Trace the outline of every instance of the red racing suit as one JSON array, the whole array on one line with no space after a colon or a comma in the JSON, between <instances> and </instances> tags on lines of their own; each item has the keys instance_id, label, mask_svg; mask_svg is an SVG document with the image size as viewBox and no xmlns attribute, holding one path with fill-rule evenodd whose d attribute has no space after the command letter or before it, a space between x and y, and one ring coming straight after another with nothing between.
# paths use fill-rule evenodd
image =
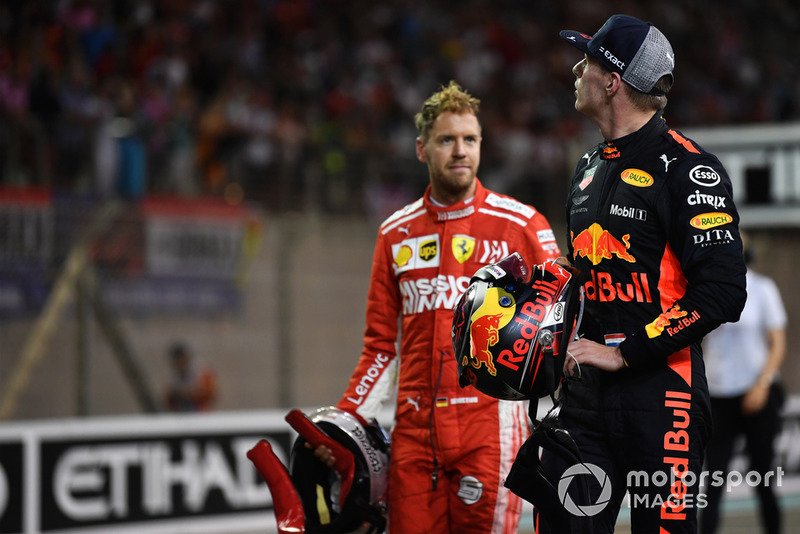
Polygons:
<instances>
[{"instance_id":1,"label":"red racing suit","mask_svg":"<svg viewBox=\"0 0 800 534\"><path fill-rule=\"evenodd\" d=\"M417 532L516 533L522 501L502 486L518 449L529 433L525 402L499 401L470 388L460 388L451 339L453 308L475 272L484 265L498 261L512 252L519 252L530 266L560 256L560 251L550 225L541 212L510 197L490 192L479 183L473 199L443 208L430 202L430 186L422 198L391 215L379 228L375 249L367 305L367 321L363 353L338 408L354 411L367 418L376 416L381 404L393 394L397 380L396 421L392 433L389 491L389 530L396 534L411 534ZM400 332L399 354L395 346Z\"/></svg>"}]
</instances>

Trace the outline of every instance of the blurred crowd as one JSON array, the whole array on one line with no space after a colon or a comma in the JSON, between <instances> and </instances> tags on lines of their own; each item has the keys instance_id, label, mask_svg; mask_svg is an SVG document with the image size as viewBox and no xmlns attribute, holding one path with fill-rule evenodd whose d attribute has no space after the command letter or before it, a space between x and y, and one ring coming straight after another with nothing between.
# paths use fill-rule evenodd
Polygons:
<instances>
[{"instance_id":1,"label":"blurred crowd","mask_svg":"<svg viewBox=\"0 0 800 534\"><path fill-rule=\"evenodd\" d=\"M269 210L315 209L335 213L361 213L378 219L418 196L428 180L415 158L413 117L425 96L453 78L481 99L485 141L480 178L489 186L541 205L550 200L561 206L560 187L571 171L568 142L586 134L587 124L573 108L571 67L580 57L557 37L562 28L594 32L612 12L625 12L656 23L676 48L676 85L666 112L672 127L800 120L800 63L797 59L800 13L796 0L738 0L639 2L467 0L457 3L423 0L4 0L0 6L0 185L42 187L136 200L145 195L218 196L230 202L255 201Z\"/></svg>"}]
</instances>

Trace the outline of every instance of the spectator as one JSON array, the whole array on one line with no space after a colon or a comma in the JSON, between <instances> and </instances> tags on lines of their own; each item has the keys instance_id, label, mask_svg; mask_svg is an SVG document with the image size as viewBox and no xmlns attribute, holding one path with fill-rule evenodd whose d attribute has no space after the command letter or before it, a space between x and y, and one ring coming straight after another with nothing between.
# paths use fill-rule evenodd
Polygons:
<instances>
[{"instance_id":1,"label":"spectator","mask_svg":"<svg viewBox=\"0 0 800 534\"><path fill-rule=\"evenodd\" d=\"M169 350L169 357L171 374L166 393L166 406L170 411L181 412L197 412L210 411L215 405L217 398L217 383L215 374L212 369L197 362L188 347L181 343L174 343Z\"/></svg>"},{"instance_id":2,"label":"spectator","mask_svg":"<svg viewBox=\"0 0 800 534\"><path fill-rule=\"evenodd\" d=\"M389 173L371 173L373 168L401 169L405 183L416 177L396 128L420 99L419 88L459 75L496 96L484 106L485 125L497 136L484 144L484 183L507 194L530 195L523 186L533 181L541 184L537 198L517 197L538 204L552 219L559 203L544 184L558 183L570 172L563 141L574 137L576 123L569 99L553 90L551 81L563 78L568 55L546 45L546 36L568 23L600 22L597 7L583 0L575 6L505 3L489 8L470 1L455 17L438 3L410 8L404 3L313 2L232 0L227 2L92 2L69 0L61 2L0 2L0 162L6 171L0 180L44 184L44 171L51 168L53 184L99 183L109 193L108 174L86 178L71 157L81 139L67 133L86 130L86 118L71 112L70 75L79 65L91 78L84 83L97 93L97 110L86 109L88 116L103 117L104 88L115 79L138 95L134 116L145 116L144 144L125 137L121 154L136 164L130 170L135 182L125 193L136 198L143 168L147 193L224 195L228 183L242 184L247 199L264 203L268 210L302 209L306 203L332 211L369 212L363 199L397 177ZM800 70L793 55L793 36L799 32L800 14L795 1L773 0L762 6L741 0L700 3L681 0L671 5L662 29L671 36L681 61L677 68L687 83L675 90L670 120L677 126L793 121L800 119ZM229 80L240 77L270 99L256 109L260 127L246 131L231 122ZM536 154L503 141L505 131L520 141L533 137ZM636 6L639 18L659 18L662 5ZM42 108L42 87L63 100ZM59 136L34 135L55 119ZM286 108L292 109L289 136L284 137ZM117 152L103 146L102 165ZM194 136L184 132L184 125L199 125ZM153 79L164 79L164 87L153 92ZM272 130L265 119L278 118Z\"/></svg>"},{"instance_id":3,"label":"spectator","mask_svg":"<svg viewBox=\"0 0 800 534\"><path fill-rule=\"evenodd\" d=\"M774 441L781 427L780 414L784 399L784 392L779 377L779 370L786 353L786 333L787 315L777 286L772 279L753 270L754 248L749 239L744 239L744 256L748 266L747 279L748 297L740 321L721 325L704 339L704 354L711 397L711 406L714 425L706 454L706 469L710 474L723 473L726 478L737 438L744 435L751 470L758 473L763 482L755 487L760 504L760 517L765 534L779 534L781 530L781 514L774 488L774 477L765 476L774 468ZM701 512L701 534L713 534L718 531L723 486L711 485L707 489L707 505Z\"/></svg>"}]
</instances>

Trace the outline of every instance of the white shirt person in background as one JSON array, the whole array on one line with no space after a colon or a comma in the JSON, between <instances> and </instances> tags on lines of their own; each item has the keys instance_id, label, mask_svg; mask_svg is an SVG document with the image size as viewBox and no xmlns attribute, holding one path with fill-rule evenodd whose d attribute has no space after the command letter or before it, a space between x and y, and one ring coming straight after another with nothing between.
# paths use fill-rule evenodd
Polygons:
<instances>
[{"instance_id":1,"label":"white shirt person in background","mask_svg":"<svg viewBox=\"0 0 800 534\"><path fill-rule=\"evenodd\" d=\"M750 461L749 469L759 473L761 482L755 489L759 499L763 531L768 534L778 534L781 530L781 515L774 489L775 475L765 484L765 474L774 470L774 440L780 429L784 393L779 378L779 370L785 356L787 316L777 284L770 278L751 269L754 254L752 244L745 238L744 256L749 269L746 276L748 297L740 321L733 323L725 323L707 335L703 345L713 418L713 432L706 451L706 468L709 473L721 471L727 475L737 436L744 435L746 442L746 452ZM715 534L720 522L720 505L723 487L711 485L707 490L707 506L700 514L700 533Z\"/></svg>"}]
</instances>

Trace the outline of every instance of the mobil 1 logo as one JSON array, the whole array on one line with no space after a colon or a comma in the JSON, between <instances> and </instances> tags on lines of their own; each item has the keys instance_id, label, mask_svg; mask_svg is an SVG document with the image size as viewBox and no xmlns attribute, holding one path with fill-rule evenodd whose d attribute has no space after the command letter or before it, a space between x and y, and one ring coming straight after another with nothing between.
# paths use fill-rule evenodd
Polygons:
<instances>
[{"instance_id":1,"label":"mobil 1 logo","mask_svg":"<svg viewBox=\"0 0 800 534\"><path fill-rule=\"evenodd\" d=\"M645 221L647 218L647 214L646 210L626 206L622 206L615 204L611 204L610 214L615 216L627 218L636 220Z\"/></svg>"}]
</instances>

